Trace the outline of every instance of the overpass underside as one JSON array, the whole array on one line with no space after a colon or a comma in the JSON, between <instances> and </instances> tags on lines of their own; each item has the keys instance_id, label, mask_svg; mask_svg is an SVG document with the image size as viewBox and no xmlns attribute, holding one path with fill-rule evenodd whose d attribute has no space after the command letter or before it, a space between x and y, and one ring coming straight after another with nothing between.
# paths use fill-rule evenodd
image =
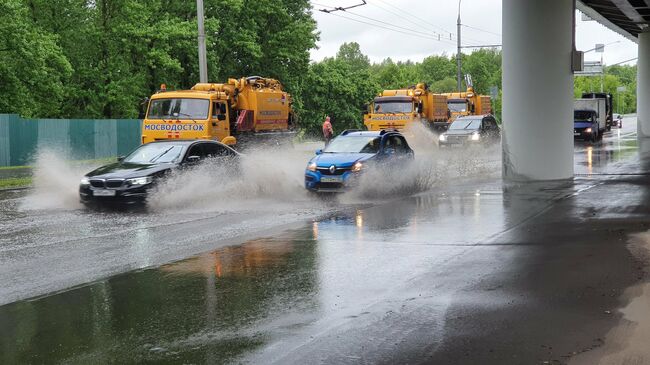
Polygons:
<instances>
[{"instance_id":1,"label":"overpass underside","mask_svg":"<svg viewBox=\"0 0 650 365\"><path fill-rule=\"evenodd\" d=\"M639 45L637 87L637 107L639 138L650 138L650 34L647 29L650 18L650 6L646 0L503 0L503 169L505 178L516 181L569 179L573 177L573 90L575 15L576 8L607 27L633 41Z\"/></svg>"}]
</instances>

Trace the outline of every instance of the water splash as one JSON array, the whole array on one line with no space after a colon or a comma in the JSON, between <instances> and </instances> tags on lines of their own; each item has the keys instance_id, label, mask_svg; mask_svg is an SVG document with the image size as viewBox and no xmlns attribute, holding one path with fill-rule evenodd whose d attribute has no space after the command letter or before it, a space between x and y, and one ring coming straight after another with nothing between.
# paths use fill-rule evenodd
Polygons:
<instances>
[{"instance_id":1,"label":"water splash","mask_svg":"<svg viewBox=\"0 0 650 365\"><path fill-rule=\"evenodd\" d=\"M68 210L80 208L78 188L80 180L86 173L96 167L97 164L72 164L63 157L66 155L58 151L47 149L40 149L37 154L33 165L32 188L21 204L22 210Z\"/></svg>"}]
</instances>

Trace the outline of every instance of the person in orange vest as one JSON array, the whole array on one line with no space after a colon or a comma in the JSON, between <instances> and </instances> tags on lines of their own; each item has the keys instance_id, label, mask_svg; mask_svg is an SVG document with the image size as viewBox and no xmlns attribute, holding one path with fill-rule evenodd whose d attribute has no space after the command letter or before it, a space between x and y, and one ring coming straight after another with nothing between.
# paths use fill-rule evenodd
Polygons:
<instances>
[{"instance_id":1,"label":"person in orange vest","mask_svg":"<svg viewBox=\"0 0 650 365\"><path fill-rule=\"evenodd\" d=\"M333 137L334 133L331 122L329 116L327 116L322 126L323 137L324 137L325 142L325 146L327 146L330 142Z\"/></svg>"}]
</instances>

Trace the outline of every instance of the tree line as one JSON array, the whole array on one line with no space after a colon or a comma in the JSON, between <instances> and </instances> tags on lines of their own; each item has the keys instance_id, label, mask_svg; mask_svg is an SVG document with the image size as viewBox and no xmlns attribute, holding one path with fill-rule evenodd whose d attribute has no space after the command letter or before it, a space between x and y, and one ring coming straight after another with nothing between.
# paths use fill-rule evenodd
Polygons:
<instances>
[{"instance_id":1,"label":"tree line","mask_svg":"<svg viewBox=\"0 0 650 365\"><path fill-rule=\"evenodd\" d=\"M0 113L18 113L25 117L76 118L137 118L141 100L156 91L162 82L175 89L187 89L198 81L196 2L175 0L4 0L0 4ZM425 81L433 92L456 91L456 55L432 55L419 62L395 62L389 58L377 63L370 62L357 43L343 43L335 56L310 63L310 50L314 48L319 37L308 0L205 0L205 21L210 81L219 82L234 77L257 75L279 79L293 96L295 110L301 127L308 132L317 133L325 116L330 114L337 130L362 126L363 106L382 90L401 88ZM496 49L482 49L462 55L463 73L472 75L475 91L488 95L492 86L501 89L501 52ZM636 110L636 66L613 66L607 67L603 83L604 89L614 95L615 110L625 113ZM575 94L600 90L600 77L575 77ZM500 116L500 98L496 98L493 109ZM618 86L625 86L627 91L616 94Z\"/></svg>"}]
</instances>

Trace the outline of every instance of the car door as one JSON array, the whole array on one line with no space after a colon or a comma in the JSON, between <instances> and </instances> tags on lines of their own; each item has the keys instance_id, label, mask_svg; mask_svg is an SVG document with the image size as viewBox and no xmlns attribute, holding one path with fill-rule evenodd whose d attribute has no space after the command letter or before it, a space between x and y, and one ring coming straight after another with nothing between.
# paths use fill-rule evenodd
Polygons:
<instances>
[{"instance_id":1,"label":"car door","mask_svg":"<svg viewBox=\"0 0 650 365\"><path fill-rule=\"evenodd\" d=\"M221 144L211 142L213 143L205 143L203 147L205 154L206 161L211 164L233 170L231 171L238 173L240 170L240 166L237 157L236 153L231 149Z\"/></svg>"}]
</instances>

